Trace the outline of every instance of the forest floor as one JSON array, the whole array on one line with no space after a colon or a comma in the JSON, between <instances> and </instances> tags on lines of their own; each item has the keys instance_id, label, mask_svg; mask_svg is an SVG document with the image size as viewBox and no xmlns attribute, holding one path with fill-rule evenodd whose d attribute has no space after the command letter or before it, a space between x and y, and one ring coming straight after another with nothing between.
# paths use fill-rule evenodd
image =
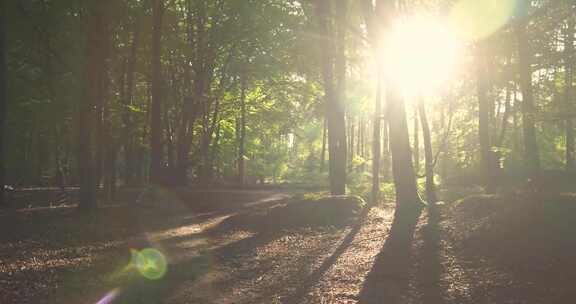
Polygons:
<instances>
[{"instance_id":1,"label":"forest floor","mask_svg":"<svg viewBox=\"0 0 576 304\"><path fill-rule=\"evenodd\" d=\"M418 223L405 275L376 279L368 275L378 267L378 256L386 242L393 217L392 204L366 209L355 223L340 227L322 227L278 230L259 223L255 214L264 210L293 202L292 193L273 191L198 191L165 189L157 203L125 204L100 208L93 217L82 216L70 207L32 208L0 213L0 303L252 303L382 303L377 291L369 292L381 284L395 285L385 291L396 293L396 303L570 303L576 296L576 246L572 232L576 218L576 197L570 194L541 200L514 195L496 197L476 196L441 206L441 216L435 220L424 211ZM131 262L135 251L155 247L168 261L167 271L161 278L148 279L140 275Z\"/></svg>"}]
</instances>

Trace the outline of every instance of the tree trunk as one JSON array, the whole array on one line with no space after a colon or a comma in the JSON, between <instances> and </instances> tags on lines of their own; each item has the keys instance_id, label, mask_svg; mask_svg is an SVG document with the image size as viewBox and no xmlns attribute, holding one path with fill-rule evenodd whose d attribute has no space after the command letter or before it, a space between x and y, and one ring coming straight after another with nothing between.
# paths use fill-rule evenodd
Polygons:
<instances>
[{"instance_id":1,"label":"tree trunk","mask_svg":"<svg viewBox=\"0 0 576 304\"><path fill-rule=\"evenodd\" d=\"M413 126L413 136L414 138L413 143L413 147L414 163L415 171L417 174L420 170L420 154L419 127L418 116L417 114L418 110L416 106L415 108L413 120L414 125Z\"/></svg>"},{"instance_id":2,"label":"tree trunk","mask_svg":"<svg viewBox=\"0 0 576 304\"><path fill-rule=\"evenodd\" d=\"M107 128L109 128L107 120L108 118L106 113L108 105L108 91L109 87L108 68L108 63L107 59L109 55L110 42L108 39L108 33L103 36L103 47L104 53L100 55L103 56L102 65L99 72L99 81L98 96L96 106L96 124L95 128L96 134L96 152L95 157L96 175L95 180L97 189L99 189L103 178L106 174L106 153L108 137Z\"/></svg>"},{"instance_id":3,"label":"tree trunk","mask_svg":"<svg viewBox=\"0 0 576 304\"><path fill-rule=\"evenodd\" d=\"M109 135L111 134L107 132L106 137L108 142L106 144L105 151L105 155L103 167L104 167L103 173L104 183L104 195L107 201L111 201L114 199L116 192L116 158L117 154L116 143L114 143L114 139Z\"/></svg>"},{"instance_id":4,"label":"tree trunk","mask_svg":"<svg viewBox=\"0 0 576 304\"><path fill-rule=\"evenodd\" d=\"M164 126L163 129L164 133L163 138L165 139L164 146L166 146L166 167L171 171L175 166L175 162L174 157L175 153L174 142L174 134L172 126L170 123L171 122L168 111L169 110L165 109L162 114L163 120L162 122ZM169 176L164 176L167 177Z\"/></svg>"},{"instance_id":5,"label":"tree trunk","mask_svg":"<svg viewBox=\"0 0 576 304\"><path fill-rule=\"evenodd\" d=\"M238 180L240 185L243 186L245 185L245 146L246 124L246 106L245 102L246 94L246 82L245 75L241 75L241 86L240 105L241 109L240 118L240 127L238 147Z\"/></svg>"},{"instance_id":6,"label":"tree trunk","mask_svg":"<svg viewBox=\"0 0 576 304\"><path fill-rule=\"evenodd\" d=\"M321 171L323 171L325 167L326 148L327 138L327 121L325 117L324 116L323 123L322 140L321 153L320 160L321 164L320 167Z\"/></svg>"},{"instance_id":7,"label":"tree trunk","mask_svg":"<svg viewBox=\"0 0 576 304\"><path fill-rule=\"evenodd\" d=\"M334 170L332 194L339 195L344 195L346 191L346 162L347 158L346 143L345 99L346 85L346 56L345 52L346 46L346 34L348 29L347 24L347 10L348 0L339 0L335 8L335 22L336 46L335 63L334 67L336 79L336 95L335 104L333 108L334 112L333 126L332 130L335 130L334 161Z\"/></svg>"},{"instance_id":8,"label":"tree trunk","mask_svg":"<svg viewBox=\"0 0 576 304\"><path fill-rule=\"evenodd\" d=\"M103 157L102 162L102 172L104 196L107 201L111 201L114 197L115 193L116 159L116 141L113 135L113 129L111 111L111 104L103 102L102 117L102 141L98 144L102 146ZM121 101L125 100L125 85L124 81L125 77L125 64L123 64L120 72L119 87L119 96Z\"/></svg>"},{"instance_id":9,"label":"tree trunk","mask_svg":"<svg viewBox=\"0 0 576 304\"><path fill-rule=\"evenodd\" d=\"M219 181L219 160L220 150L219 146L220 142L221 130L220 132L221 126L220 121L217 121L216 124L214 134L215 134L214 139L212 145L212 151L209 156L209 160L208 161L210 170L209 172L210 174L209 179L212 181Z\"/></svg>"},{"instance_id":10,"label":"tree trunk","mask_svg":"<svg viewBox=\"0 0 576 304\"><path fill-rule=\"evenodd\" d=\"M412 207L421 207L422 202L418 194L415 174L412 160L412 156L404 102L397 91L390 87L387 90L387 101L389 128L389 134L390 146L392 157L392 169L396 193L396 200L398 208L404 205L410 206L404 210L417 210Z\"/></svg>"},{"instance_id":11,"label":"tree trunk","mask_svg":"<svg viewBox=\"0 0 576 304\"><path fill-rule=\"evenodd\" d=\"M477 65L477 83L479 126L479 138L481 159L480 163L482 180L483 185L487 193L494 193L495 187L492 171L491 155L489 118L490 114L490 108L488 98L487 56L485 46L481 43L477 43Z\"/></svg>"},{"instance_id":12,"label":"tree trunk","mask_svg":"<svg viewBox=\"0 0 576 304\"><path fill-rule=\"evenodd\" d=\"M125 105L122 114L122 119L124 126L124 156L125 164L124 179L126 184L131 185L135 183L135 168L136 164L135 159L135 141L133 134L135 135L132 115L129 107L134 105L133 95L134 97L134 79L137 56L137 52L139 41L139 23L137 18L133 25L132 42L130 48L130 53L127 66L126 77L126 95L123 101Z\"/></svg>"},{"instance_id":13,"label":"tree trunk","mask_svg":"<svg viewBox=\"0 0 576 304\"><path fill-rule=\"evenodd\" d=\"M6 205L5 188L4 190L5 182L4 149L4 141L6 106L6 100L7 96L6 91L6 61L5 57L6 52L5 37L5 25L4 14L0 13L0 209ZM4 10L4 5L0 3L0 9Z\"/></svg>"},{"instance_id":14,"label":"tree trunk","mask_svg":"<svg viewBox=\"0 0 576 304\"><path fill-rule=\"evenodd\" d=\"M364 143L363 136L365 125L364 127L365 121L362 115L359 119L358 131L357 135L357 139L356 154L362 157L364 157L363 153L362 152Z\"/></svg>"},{"instance_id":15,"label":"tree trunk","mask_svg":"<svg viewBox=\"0 0 576 304\"><path fill-rule=\"evenodd\" d=\"M164 0L152 0L153 27L151 47L152 49L151 57L152 73L151 89L152 97L150 119L150 142L151 148L150 179L150 183L155 184L161 183L162 159L162 138L163 134L162 129L162 99L161 50L162 24L162 19L164 11Z\"/></svg>"},{"instance_id":16,"label":"tree trunk","mask_svg":"<svg viewBox=\"0 0 576 304\"><path fill-rule=\"evenodd\" d=\"M426 188L426 197L429 207L433 207L437 201L434 177L434 158L433 154L431 138L431 134L428 121L425 107L423 97L420 97L418 104L418 110L420 118L420 123L422 127L422 132L424 144L425 160Z\"/></svg>"},{"instance_id":17,"label":"tree trunk","mask_svg":"<svg viewBox=\"0 0 576 304\"><path fill-rule=\"evenodd\" d=\"M106 45L105 41L106 29L105 12L108 1L90 2L87 18L87 31L86 62L84 80L84 91L85 97L78 107L77 114L77 151L78 155L77 160L78 175L80 188L79 195L79 209L83 211L89 211L97 207L96 194L96 169L93 151L93 141L92 132L95 126L94 122L97 117L94 109L101 95L102 68L106 59L104 57Z\"/></svg>"},{"instance_id":18,"label":"tree trunk","mask_svg":"<svg viewBox=\"0 0 576 304\"><path fill-rule=\"evenodd\" d=\"M213 142L214 132L219 129L220 105L221 100L225 87L226 72L223 66L222 75L220 82L220 92L216 94L216 99L214 102L214 108L212 112L212 117L209 123L206 121L206 126L203 133L201 150L203 151L202 155L202 159L201 182L205 184L212 182L214 174L213 155L215 152L215 146Z\"/></svg>"},{"instance_id":19,"label":"tree trunk","mask_svg":"<svg viewBox=\"0 0 576 304\"><path fill-rule=\"evenodd\" d=\"M330 189L332 195L341 195L345 194L346 177L346 154L347 150L346 139L345 113L343 104L345 79L345 47L344 43L345 37L345 12L346 10L344 1L339 5L336 11L336 24L338 24L335 36L331 31L332 25L330 18L332 10L330 0L320 0L317 7L319 20L319 27L321 40L320 43L325 51L322 57L322 74L324 83L326 116L328 123L328 139L329 161ZM336 45L333 40L339 41ZM329 37L337 37L333 39Z\"/></svg>"},{"instance_id":20,"label":"tree trunk","mask_svg":"<svg viewBox=\"0 0 576 304\"><path fill-rule=\"evenodd\" d=\"M353 115L349 115L348 118L347 123L349 127L348 134L348 140L347 138L348 145L348 149L347 153L348 157L349 168L353 168L354 148L354 144L355 144L354 140L355 128L355 120Z\"/></svg>"},{"instance_id":21,"label":"tree trunk","mask_svg":"<svg viewBox=\"0 0 576 304\"><path fill-rule=\"evenodd\" d=\"M573 123L574 117L570 116L574 114L573 97L573 79L574 67L573 63L574 49L574 29L575 25L573 20L569 20L567 23L566 33L564 42L565 42L564 50L565 54L564 60L565 66L565 96L566 110L569 115L566 121L565 129L566 145L566 162L565 164L566 170L575 170L575 161L574 163L575 153L574 126Z\"/></svg>"},{"instance_id":22,"label":"tree trunk","mask_svg":"<svg viewBox=\"0 0 576 304\"><path fill-rule=\"evenodd\" d=\"M512 90L513 90L512 86L508 84L506 87L505 107L504 112L502 119L500 131L497 141L495 145L501 148L504 144L507 128L508 130L508 121L510 117L510 115L512 111L512 106L511 102L512 96Z\"/></svg>"},{"instance_id":23,"label":"tree trunk","mask_svg":"<svg viewBox=\"0 0 576 304\"><path fill-rule=\"evenodd\" d=\"M389 130L388 126L387 121L384 121L384 124L382 130L382 156L381 160L382 164L382 176L383 180L387 182L390 181L390 165L391 161L390 160L389 137Z\"/></svg>"},{"instance_id":24,"label":"tree trunk","mask_svg":"<svg viewBox=\"0 0 576 304\"><path fill-rule=\"evenodd\" d=\"M381 79L382 78L378 77L375 100L375 105L373 127L373 140L372 144L373 148L372 161L372 204L378 204L380 197L380 167L381 145L381 94L382 86Z\"/></svg>"},{"instance_id":25,"label":"tree trunk","mask_svg":"<svg viewBox=\"0 0 576 304\"><path fill-rule=\"evenodd\" d=\"M522 96L522 102L521 106L524 143L525 162L530 176L534 175L538 171L540 167L539 151L536 138L535 117L536 112L533 98L532 73L529 44L526 31L526 26L525 22L521 22L516 27L519 72L520 80L520 88Z\"/></svg>"}]
</instances>

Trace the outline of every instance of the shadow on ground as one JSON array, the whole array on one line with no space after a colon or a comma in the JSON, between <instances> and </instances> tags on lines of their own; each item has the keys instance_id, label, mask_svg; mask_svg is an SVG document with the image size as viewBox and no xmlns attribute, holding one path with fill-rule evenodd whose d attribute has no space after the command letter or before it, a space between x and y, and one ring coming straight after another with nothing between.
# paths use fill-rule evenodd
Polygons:
<instances>
[{"instance_id":1,"label":"shadow on ground","mask_svg":"<svg viewBox=\"0 0 576 304\"><path fill-rule=\"evenodd\" d=\"M398 304L405 303L404 298L408 292L412 262L411 256L412 252L412 243L414 239L414 233L420 215L420 211L419 207L410 207L408 206L404 209L396 209L394 218L389 235L384 244L364 282L358 298L358 303L367 304L387 303L388 304Z\"/></svg>"},{"instance_id":2,"label":"shadow on ground","mask_svg":"<svg viewBox=\"0 0 576 304\"><path fill-rule=\"evenodd\" d=\"M442 280L443 267L441 261L441 236L440 225L441 215L439 209L433 208L426 213L426 224L420 230L422 237L422 247L416 258L418 264L418 268L416 272L416 286L421 294L423 304L441 304L446 303L443 291Z\"/></svg>"}]
</instances>

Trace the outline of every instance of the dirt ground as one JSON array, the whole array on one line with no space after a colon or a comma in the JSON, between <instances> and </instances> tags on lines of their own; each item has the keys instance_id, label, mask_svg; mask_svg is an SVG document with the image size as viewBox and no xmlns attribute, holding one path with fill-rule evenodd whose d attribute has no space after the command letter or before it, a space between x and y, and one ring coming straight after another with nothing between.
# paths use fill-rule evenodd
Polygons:
<instances>
[{"instance_id":1,"label":"dirt ground","mask_svg":"<svg viewBox=\"0 0 576 304\"><path fill-rule=\"evenodd\" d=\"M382 303L384 297L398 303L570 303L575 297L576 272L570 243L561 242L545 243L550 235L519 237L533 221L525 220L515 226L500 224L506 221L491 216L490 210L501 210L501 205L493 205L494 199L487 199L488 203L478 203L481 199L441 206L440 217L429 217L425 211L419 220L405 273L391 277L370 276L378 266L380 252L385 245L393 218L392 205L374 207L362 213L354 223L341 227L322 227L278 230L252 223L256 213L291 202L291 193L272 191L185 191L164 189L155 203L142 202L103 207L92 217L84 217L70 207L24 209L0 214L0 303L355 303ZM159 278L147 279L133 267L134 251L155 247L168 261L166 272ZM571 238L556 231L552 235L564 240ZM394 297L382 296L379 292L395 293Z\"/></svg>"}]
</instances>

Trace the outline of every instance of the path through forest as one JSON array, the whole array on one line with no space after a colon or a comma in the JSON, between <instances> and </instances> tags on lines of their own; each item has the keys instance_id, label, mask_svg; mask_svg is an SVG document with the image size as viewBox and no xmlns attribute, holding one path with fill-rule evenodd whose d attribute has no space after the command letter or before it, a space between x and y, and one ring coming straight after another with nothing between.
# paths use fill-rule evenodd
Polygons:
<instances>
[{"instance_id":1,"label":"path through forest","mask_svg":"<svg viewBox=\"0 0 576 304\"><path fill-rule=\"evenodd\" d=\"M91 221L81 217L70 208L34 209L1 215L1 229L12 233L4 233L0 247L0 303L380 303L384 297L399 303L540 303L529 281L517 279L508 271L490 260L466 256L446 233L451 229L451 222L439 218L430 220L424 213L417 228L411 255L411 263L405 273L392 277L379 274L382 262L377 257L385 244L393 214L391 207L375 207L364 213L356 224L342 228L328 227L277 231L259 222L255 216L263 210L291 202L291 194L271 191L183 191L163 190L160 203L102 208ZM158 280L145 279L130 267L131 250L141 250L145 248L157 248L169 262L166 274Z\"/></svg>"}]
</instances>

